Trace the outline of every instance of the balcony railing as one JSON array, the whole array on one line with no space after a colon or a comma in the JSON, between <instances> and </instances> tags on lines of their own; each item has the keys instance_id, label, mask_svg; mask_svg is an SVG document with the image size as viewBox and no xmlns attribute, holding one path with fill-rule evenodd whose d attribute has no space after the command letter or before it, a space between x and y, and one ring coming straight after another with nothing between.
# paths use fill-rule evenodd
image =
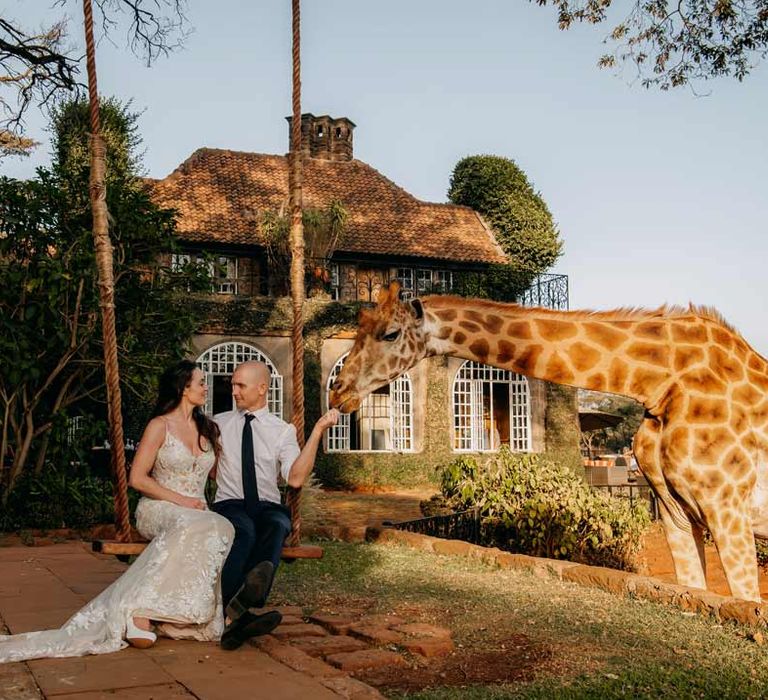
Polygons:
<instances>
[{"instance_id":1,"label":"balcony railing","mask_svg":"<svg viewBox=\"0 0 768 700\"><path fill-rule=\"evenodd\" d=\"M400 282L402 298L406 299L436 294L451 294L509 302L515 301L526 306L539 306L555 310L568 310L569 283L566 275L542 274L535 277L531 283L529 275L499 268L483 271L472 271L434 267L366 266L358 263L330 262L323 260L307 260L305 280L307 296L327 295L337 302L375 302L381 289L396 281ZM256 272L257 268L254 263L239 265L236 259L227 258L230 277L219 274L211 280L214 290L222 295L231 295L280 297L290 295L288 270L269 269L266 274ZM243 277L239 274L248 271Z\"/></svg>"},{"instance_id":2,"label":"balcony railing","mask_svg":"<svg viewBox=\"0 0 768 700\"><path fill-rule=\"evenodd\" d=\"M556 310L569 310L569 280L567 275L549 274L543 274L538 276L527 290L521 296L519 300L523 306L536 306Z\"/></svg>"}]
</instances>

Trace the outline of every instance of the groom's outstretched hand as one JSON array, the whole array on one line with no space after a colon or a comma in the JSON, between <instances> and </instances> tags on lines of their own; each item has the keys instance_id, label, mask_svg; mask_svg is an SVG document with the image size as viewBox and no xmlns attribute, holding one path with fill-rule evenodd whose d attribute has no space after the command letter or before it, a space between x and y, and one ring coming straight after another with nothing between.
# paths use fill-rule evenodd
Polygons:
<instances>
[{"instance_id":1,"label":"groom's outstretched hand","mask_svg":"<svg viewBox=\"0 0 768 700\"><path fill-rule=\"evenodd\" d=\"M324 431L329 428L336 425L339 422L340 414L337 409L330 409L318 419L315 427L321 431Z\"/></svg>"}]
</instances>

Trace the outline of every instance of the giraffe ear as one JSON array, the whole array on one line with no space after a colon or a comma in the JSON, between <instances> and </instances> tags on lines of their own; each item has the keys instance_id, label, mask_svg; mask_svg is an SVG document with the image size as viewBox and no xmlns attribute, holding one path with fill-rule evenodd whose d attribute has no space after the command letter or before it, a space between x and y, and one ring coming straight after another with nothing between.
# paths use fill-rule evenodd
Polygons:
<instances>
[{"instance_id":1,"label":"giraffe ear","mask_svg":"<svg viewBox=\"0 0 768 700\"><path fill-rule=\"evenodd\" d=\"M423 308L421 301L417 298L409 302L411 308L411 312L414 317L417 321L421 321L424 315Z\"/></svg>"}]
</instances>

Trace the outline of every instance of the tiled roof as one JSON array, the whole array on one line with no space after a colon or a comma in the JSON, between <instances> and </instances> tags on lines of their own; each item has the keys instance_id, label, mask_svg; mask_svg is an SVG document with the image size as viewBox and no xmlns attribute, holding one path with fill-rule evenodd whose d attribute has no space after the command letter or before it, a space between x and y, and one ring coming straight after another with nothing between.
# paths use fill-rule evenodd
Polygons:
<instances>
[{"instance_id":1,"label":"tiled roof","mask_svg":"<svg viewBox=\"0 0 768 700\"><path fill-rule=\"evenodd\" d=\"M373 168L357 160L341 162L309 158L305 162L303 193L305 208L324 208L333 200L340 201L349 215L343 241L338 248L338 252L424 257L433 259L483 263L506 262L507 258L482 220L472 209L462 206L422 202L406 192ZM149 180L155 203L179 210L178 234L182 241L201 243L262 244L258 223L263 212L287 209L288 197L287 157L226 150L203 148L196 151L164 180Z\"/></svg>"}]
</instances>

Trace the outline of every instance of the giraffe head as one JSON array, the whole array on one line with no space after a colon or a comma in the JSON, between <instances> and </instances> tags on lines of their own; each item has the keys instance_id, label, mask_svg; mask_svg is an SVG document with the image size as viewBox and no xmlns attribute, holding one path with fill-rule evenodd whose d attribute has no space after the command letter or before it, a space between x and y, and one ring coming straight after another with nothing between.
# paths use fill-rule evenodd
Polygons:
<instances>
[{"instance_id":1,"label":"giraffe head","mask_svg":"<svg viewBox=\"0 0 768 700\"><path fill-rule=\"evenodd\" d=\"M407 303L399 299L399 284L393 283L379 292L376 308L360 310L359 327L354 345L331 389L330 405L346 413L355 411L368 394L394 380L427 355L427 338L424 329L424 315L421 302L417 299Z\"/></svg>"}]
</instances>

